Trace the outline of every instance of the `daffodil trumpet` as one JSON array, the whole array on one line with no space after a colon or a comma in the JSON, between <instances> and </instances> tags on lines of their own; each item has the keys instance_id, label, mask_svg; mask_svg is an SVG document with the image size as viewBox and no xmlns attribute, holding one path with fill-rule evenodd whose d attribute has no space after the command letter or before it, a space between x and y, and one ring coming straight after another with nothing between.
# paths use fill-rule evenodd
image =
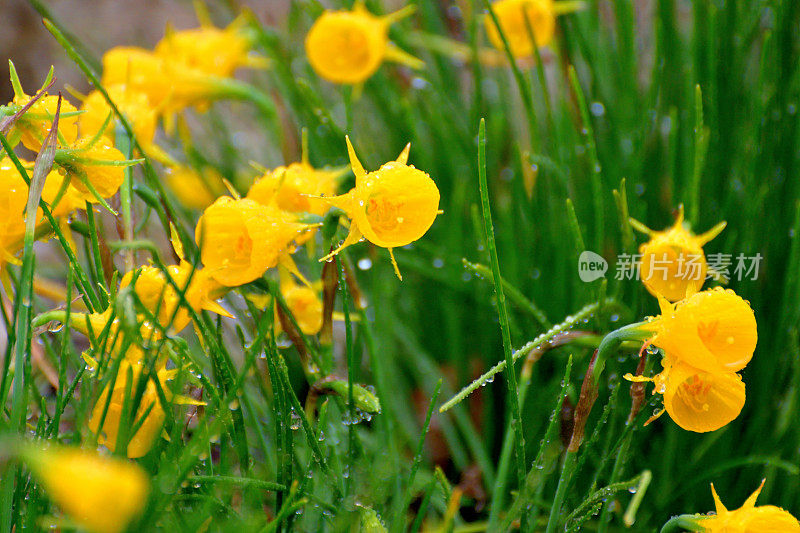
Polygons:
<instances>
[{"instance_id":1,"label":"daffodil trumpet","mask_svg":"<svg viewBox=\"0 0 800 533\"><path fill-rule=\"evenodd\" d=\"M363 0L356 0L352 10L326 11L315 21L305 40L305 49L310 65L319 76L333 83L360 86L377 71L384 61L392 61L418 69L424 66L423 62L398 47L388 39L389 28L392 24L410 15L415 10L415 6L409 5L393 13L382 16L373 15L365 8Z\"/></svg>"},{"instance_id":2,"label":"daffodil trumpet","mask_svg":"<svg viewBox=\"0 0 800 533\"><path fill-rule=\"evenodd\" d=\"M707 263L703 247L717 236L726 226L724 220L700 235L693 234L684 222L684 208L682 204L678 208L678 215L673 226L662 231L654 231L632 217L629 222L633 228L649 237L648 241L640 246L639 272L646 289L654 296L673 302L681 300L700 290L708 274L714 277L720 278L719 273L715 272Z\"/></svg>"},{"instance_id":3,"label":"daffodil trumpet","mask_svg":"<svg viewBox=\"0 0 800 533\"><path fill-rule=\"evenodd\" d=\"M358 242L364 238L376 245L388 249L396 275L403 280L393 253L393 248L407 245L421 238L432 225L439 212L440 193L435 183L427 173L408 164L410 144L405 147L395 161L387 162L375 171L367 172L357 157L349 137L345 137L352 170L355 176L355 187L345 194L333 197L323 197L329 204L344 211L350 219L349 233L340 246L319 261L329 260L343 249Z\"/></svg>"}]
</instances>

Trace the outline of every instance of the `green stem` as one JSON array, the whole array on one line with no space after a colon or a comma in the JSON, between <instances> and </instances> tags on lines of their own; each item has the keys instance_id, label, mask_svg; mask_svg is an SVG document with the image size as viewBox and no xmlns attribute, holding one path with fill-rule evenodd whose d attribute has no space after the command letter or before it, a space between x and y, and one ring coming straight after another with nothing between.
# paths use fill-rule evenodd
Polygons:
<instances>
[{"instance_id":1,"label":"green stem","mask_svg":"<svg viewBox=\"0 0 800 533\"><path fill-rule=\"evenodd\" d=\"M615 483L621 471L623 465L627 457L628 450L633 436L633 432L628 432L625 436L615 460L609 480L611 484ZM606 533L611 519L610 514L611 514L612 506L608 505L604 505L599 521L597 533Z\"/></svg>"},{"instance_id":2,"label":"green stem","mask_svg":"<svg viewBox=\"0 0 800 533\"><path fill-rule=\"evenodd\" d=\"M355 352L353 344L351 319L349 308L349 293L345 275L344 264L337 259L339 279L339 288L341 293L345 327L345 340L347 367L347 403L350 420L348 427L348 466L349 474L345 480L345 497L350 494L353 483L352 479L355 472L356 450L355 420L356 414L353 385L356 378L355 374L356 370Z\"/></svg>"},{"instance_id":3,"label":"green stem","mask_svg":"<svg viewBox=\"0 0 800 533\"><path fill-rule=\"evenodd\" d=\"M695 530L699 527L700 518L696 515L677 515L679 516L674 516L662 526L660 533L677 533L688 530L690 531Z\"/></svg>"},{"instance_id":4,"label":"green stem","mask_svg":"<svg viewBox=\"0 0 800 533\"><path fill-rule=\"evenodd\" d=\"M627 325L620 328L607 334L600 343L594 369L592 376L596 386L604 368L605 362L619 347L625 341L643 341L653 336L652 332L642 328L648 322L640 322Z\"/></svg>"},{"instance_id":5,"label":"green stem","mask_svg":"<svg viewBox=\"0 0 800 533\"><path fill-rule=\"evenodd\" d=\"M485 234L490 257L503 343L504 357L506 364L506 376L508 384L511 421L515 434L517 475L520 488L524 483L526 469L525 444L521 420L518 385L513 360L511 340L506 302L500 273L489 199L486 172L486 155L485 151L486 143L485 120L481 119L479 129L479 151L478 158L479 182Z\"/></svg>"},{"instance_id":6,"label":"green stem","mask_svg":"<svg viewBox=\"0 0 800 533\"><path fill-rule=\"evenodd\" d=\"M556 492L550 512L546 529L546 533L552 533L555 531L560 519L561 511L569 482L575 470L578 452L573 452L567 451L565 455L561 472L558 483Z\"/></svg>"},{"instance_id":7,"label":"green stem","mask_svg":"<svg viewBox=\"0 0 800 533\"><path fill-rule=\"evenodd\" d=\"M531 352L540 348L559 334L570 329L583 320L589 318L600 306L598 301L585 306L562 322L554 326L549 330L541 334L531 341L513 353L513 363L526 356ZM506 360L501 360L494 366L460 391L439 408L439 412L445 412L459 403L476 390L486 383L491 381L495 375L506 368ZM611 306L620 306L614 299L608 299L603 303L606 310Z\"/></svg>"}]
</instances>

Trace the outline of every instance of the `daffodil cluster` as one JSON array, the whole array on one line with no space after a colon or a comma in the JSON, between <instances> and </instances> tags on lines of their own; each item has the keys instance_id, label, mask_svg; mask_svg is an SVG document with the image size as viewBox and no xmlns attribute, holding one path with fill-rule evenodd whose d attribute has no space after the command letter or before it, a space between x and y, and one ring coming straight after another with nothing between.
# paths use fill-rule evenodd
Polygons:
<instances>
[{"instance_id":1,"label":"daffodil cluster","mask_svg":"<svg viewBox=\"0 0 800 533\"><path fill-rule=\"evenodd\" d=\"M70 326L87 336L95 354L100 354L100 360L86 353L84 358L93 376L100 380L118 362L115 375L103 389L95 404L88 425L90 430L98 435L98 442L115 452L119 445L120 425L125 416L126 407L141 378L147 380L135 416L130 417L137 429L128 438L126 450L128 457L134 458L146 455L154 445L161 433L168 406L163 405L158 392L159 387L168 402L175 404L203 404L190 398L172 393L166 384L177 375L178 368L168 369L168 350L161 341L167 336L180 332L191 322L191 313L210 311L228 317L233 316L215 300L223 295L222 287L209 276L207 270L195 269L185 260L178 240L174 237L174 245L181 262L161 269L155 266L146 265L124 274L118 292L132 291L137 312L135 316L136 330L133 334L126 332L123 320L112 306L102 312L86 314L73 312L70 316ZM50 312L50 318L64 320L63 312ZM151 369L148 376L145 369Z\"/></svg>"},{"instance_id":2,"label":"daffodil cluster","mask_svg":"<svg viewBox=\"0 0 800 533\"><path fill-rule=\"evenodd\" d=\"M31 96L25 93L21 86L13 63L9 63L15 97L7 106L0 107L0 115L14 114L15 118L9 136L12 147L20 142L29 150L39 153L52 127L58 110L58 117L55 144L55 167L63 177L55 187L57 192L53 197L54 207L61 204L63 210L69 207L77 208L83 201L107 205L105 200L116 194L124 179L124 168L136 164L137 160L127 160L106 134L111 118L110 114L99 121L90 117L88 125L82 125L79 111L64 98L47 94L45 84L37 95Z\"/></svg>"},{"instance_id":3,"label":"daffodil cluster","mask_svg":"<svg viewBox=\"0 0 800 533\"><path fill-rule=\"evenodd\" d=\"M714 431L726 425L739 415L745 402L745 386L739 373L751 359L757 343L757 326L754 314L748 302L731 290L720 287L698 292L707 271L702 246L720 232L726 224L721 223L704 235L695 236L683 227L682 208L675 225L664 232L653 232L634 220L634 225L649 233L652 239L641 246L642 260L641 265L642 279L647 290L658 297L661 314L634 328L634 333L647 337L647 343L659 348L663 354L661 365L663 370L653 378L627 375L627 379L635 381L654 381L655 393L663 394L664 408L656 417L665 411L683 429L698 432ZM677 270L677 261L685 253L697 257L700 280L685 280ZM663 279L652 279L645 275L652 272L658 254L663 254L671 267L666 270Z\"/></svg>"},{"instance_id":4,"label":"daffodil cluster","mask_svg":"<svg viewBox=\"0 0 800 533\"><path fill-rule=\"evenodd\" d=\"M46 94L52 71L42 88L33 96L26 94L21 86L13 63L9 62L11 82L15 95L11 103L0 107L0 119L9 128L6 137L12 150L20 143L29 151L40 152L54 125L51 148L54 152L54 168L45 178L42 196L57 224L76 210L85 207L87 201L105 203L105 199L115 194L124 179L123 168L137 162L125 159L122 153L105 140L99 130L88 136L81 136L77 125L79 112L63 97ZM33 175L34 164L13 154L0 150L0 184L5 192L0 207L0 265L18 263L17 254L21 249L28 214L24 213L29 195L28 181ZM36 238L48 237L55 230L40 208L36 210Z\"/></svg>"},{"instance_id":5,"label":"daffodil cluster","mask_svg":"<svg viewBox=\"0 0 800 533\"><path fill-rule=\"evenodd\" d=\"M105 53L102 60L103 67L102 84L120 96L120 109L128 116L137 134L141 134L144 145L152 141L153 115L165 118L169 130L176 114L190 107L205 111L211 102L228 94L227 82L238 68L264 66L263 60L250 54L252 39L246 29L244 18L239 18L224 29L215 27L206 19L200 28L178 31L168 28L165 37L151 50L134 47L115 47ZM106 110L104 104L91 96L87 100L92 104L97 103L99 115Z\"/></svg>"},{"instance_id":6,"label":"daffodil cluster","mask_svg":"<svg viewBox=\"0 0 800 533\"><path fill-rule=\"evenodd\" d=\"M225 98L243 98L249 93L247 88L232 78L239 67L264 67L266 62L250 52L253 39L242 16L223 29L215 27L201 10L199 14L202 22L201 27L180 31L168 28L164 37L153 50L122 46L109 49L102 58L103 71L101 81L107 96L97 89L84 97L78 124L81 133L92 132L113 146L118 126L109 99L126 119L143 151L166 166L166 184L188 208L205 208L224 190L221 177L209 168L198 170L177 161L154 142L159 119L168 133L174 132L177 115L190 107L204 112L213 101Z\"/></svg>"},{"instance_id":7,"label":"daffodil cluster","mask_svg":"<svg viewBox=\"0 0 800 533\"><path fill-rule=\"evenodd\" d=\"M674 305L660 298L662 314L643 325L641 329L654 333L649 342L660 349L664 355L661 364L664 370L653 378L656 392L664 396L664 409L681 428L697 432L707 432L721 428L738 416L745 402L745 386L739 373L751 359L757 342L757 328L754 314L748 303L731 290L719 287L696 293Z\"/></svg>"}]
</instances>

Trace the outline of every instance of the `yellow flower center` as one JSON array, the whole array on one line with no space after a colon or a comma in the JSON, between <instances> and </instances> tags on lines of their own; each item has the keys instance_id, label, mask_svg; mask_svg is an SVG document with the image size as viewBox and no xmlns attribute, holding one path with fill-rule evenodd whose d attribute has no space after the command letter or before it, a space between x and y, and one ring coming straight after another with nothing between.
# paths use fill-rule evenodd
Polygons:
<instances>
[{"instance_id":1,"label":"yellow flower center","mask_svg":"<svg viewBox=\"0 0 800 533\"><path fill-rule=\"evenodd\" d=\"M340 11L325 13L316 21L306 38L306 50L309 61L316 72L324 78L332 82L353 84L363 82L377 70L384 58L388 41L387 36L387 29L381 19L366 12L355 12Z\"/></svg>"},{"instance_id":2,"label":"yellow flower center","mask_svg":"<svg viewBox=\"0 0 800 533\"><path fill-rule=\"evenodd\" d=\"M234 258L236 262L248 262L251 254L252 246L252 239L247 234L241 234L237 239L234 251Z\"/></svg>"},{"instance_id":3,"label":"yellow flower center","mask_svg":"<svg viewBox=\"0 0 800 533\"><path fill-rule=\"evenodd\" d=\"M709 392L711 388L711 384L702 380L699 375L695 375L682 383L678 388L676 392L677 397L688 407L694 411L699 412L705 412L709 410L709 405L707 401Z\"/></svg>"},{"instance_id":4,"label":"yellow flower center","mask_svg":"<svg viewBox=\"0 0 800 533\"><path fill-rule=\"evenodd\" d=\"M396 203L385 197L379 198L369 198L367 208L367 215L373 228L377 231L391 231L398 227L404 221L403 217L398 216L398 213L402 211L403 205Z\"/></svg>"}]
</instances>

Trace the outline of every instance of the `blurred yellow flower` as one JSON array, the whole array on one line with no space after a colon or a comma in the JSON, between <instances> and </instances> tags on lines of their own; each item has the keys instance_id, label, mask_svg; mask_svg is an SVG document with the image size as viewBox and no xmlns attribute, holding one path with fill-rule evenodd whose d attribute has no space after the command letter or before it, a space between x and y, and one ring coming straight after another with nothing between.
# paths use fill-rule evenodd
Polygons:
<instances>
[{"instance_id":1,"label":"blurred yellow flower","mask_svg":"<svg viewBox=\"0 0 800 533\"><path fill-rule=\"evenodd\" d=\"M104 389L94 406L88 426L92 432L98 433L98 443L106 446L112 451L116 451L119 429L126 400L126 388L130 388L131 397L127 399L130 403L142 373L142 363L122 360L109 400L109 385ZM128 428L141 424L135 434L130 436L127 451L128 458L137 458L146 455L152 447L160 433L166 416L164 409L159 400L155 384L150 378L147 383L134 420L128 419ZM170 396L166 383L175 372L161 368L157 374L163 390L168 400ZM132 381L128 384L128 374L130 370ZM103 420L102 430L100 426L100 420ZM107 411L105 405L109 403Z\"/></svg>"},{"instance_id":2,"label":"blurred yellow flower","mask_svg":"<svg viewBox=\"0 0 800 533\"><path fill-rule=\"evenodd\" d=\"M25 227L25 219L24 212L27 203L29 188L12 161L7 157L2 157L0 161L0 190L5 191L0 200L0 264L4 262L17 263L18 261L14 255L20 249L24 235ZM46 179L42 194L42 198L51 205L52 213L55 217L66 216L77 208L84 205L77 192L72 186L68 185L57 204L53 208L52 203L56 198L62 185L64 178L53 170ZM37 224L44 222L42 210L37 208ZM31 176L33 164L23 160L24 165Z\"/></svg>"},{"instance_id":3,"label":"blurred yellow flower","mask_svg":"<svg viewBox=\"0 0 800 533\"><path fill-rule=\"evenodd\" d=\"M292 261L287 256L292 250L292 243L308 226L296 222L293 216L280 210L276 207L264 206L250 199L235 199L228 197L221 197L205 210L196 227L196 242L201 246L201 259L212 278L223 285L229 287L242 285L258 278L269 268L276 266L282 260Z\"/></svg>"},{"instance_id":4,"label":"blurred yellow flower","mask_svg":"<svg viewBox=\"0 0 800 533\"><path fill-rule=\"evenodd\" d=\"M113 86L124 86L135 92L142 92L154 106L163 106L165 101L172 95L174 80L166 75L166 67L162 58L143 48L119 46L109 49L103 56L102 60L103 68L102 84L106 87Z\"/></svg>"},{"instance_id":5,"label":"blurred yellow flower","mask_svg":"<svg viewBox=\"0 0 800 533\"><path fill-rule=\"evenodd\" d=\"M193 209L204 209L214 202L225 190L222 177L217 171L210 167L205 167L199 172L189 167L180 165L169 168L164 175L168 186L185 207Z\"/></svg>"},{"instance_id":6,"label":"blurred yellow flower","mask_svg":"<svg viewBox=\"0 0 800 533\"><path fill-rule=\"evenodd\" d=\"M356 1L352 11L326 11L316 20L305 39L305 47L309 62L317 74L323 78L334 83L347 84L361 84L373 75L384 61L394 61L416 68L421 68L423 63L398 48L388 40L389 25L411 14L414 8L410 6L388 15L376 16L367 11L362 1Z\"/></svg>"},{"instance_id":7,"label":"blurred yellow flower","mask_svg":"<svg viewBox=\"0 0 800 533\"><path fill-rule=\"evenodd\" d=\"M25 448L23 456L50 498L77 523L92 533L119 533L125 530L133 519L144 509L149 491L149 481L144 471L134 463L104 456L82 449L51 446L47 448Z\"/></svg>"},{"instance_id":8,"label":"blurred yellow flower","mask_svg":"<svg viewBox=\"0 0 800 533\"><path fill-rule=\"evenodd\" d=\"M710 372L728 371L735 372L745 367L752 357L757 343L757 326L754 314L749 304L732 290L717 288L699 292L676 304L672 304L660 298L661 314L641 327L656 333L650 343L660 348L677 360L703 371Z\"/></svg>"},{"instance_id":9,"label":"blurred yellow flower","mask_svg":"<svg viewBox=\"0 0 800 533\"><path fill-rule=\"evenodd\" d=\"M320 170L313 168L307 161L291 163L287 166L280 166L266 173L255 181L248 192L247 197L263 205L268 205L273 202L282 210L295 213L310 213L322 216L328 209L327 203L317 196L333 196L336 192L337 178L343 173L338 171Z\"/></svg>"},{"instance_id":10,"label":"blurred yellow flower","mask_svg":"<svg viewBox=\"0 0 800 533\"><path fill-rule=\"evenodd\" d=\"M178 62L209 75L220 77L231 77L236 69L242 66L264 66L263 59L249 56L251 41L244 29L244 18L239 17L224 29L217 28L209 24L202 24L200 28L178 31L168 29L165 37L155 46L155 54L169 62Z\"/></svg>"},{"instance_id":11,"label":"blurred yellow flower","mask_svg":"<svg viewBox=\"0 0 800 533\"><path fill-rule=\"evenodd\" d=\"M502 30L508 42L512 55L516 58L531 57L535 53L528 29L529 24L534 36L537 47L545 46L551 42L555 31L555 20L556 14L553 0L500 0L492 4L492 8L500 24ZM504 50L503 42L492 17L488 13L484 18L485 27L490 41L498 50ZM524 21L527 15L528 22Z\"/></svg>"},{"instance_id":12,"label":"blurred yellow flower","mask_svg":"<svg viewBox=\"0 0 800 533\"><path fill-rule=\"evenodd\" d=\"M330 204L343 210L351 220L349 234L340 247L319 261L327 260L344 248L357 242L363 237L378 246L388 248L398 277L400 273L393 256L392 248L407 245L421 238L432 225L437 215L440 197L438 188L427 173L407 164L410 143L395 160L384 164L376 171L367 173L359 161L350 141L346 139L351 166L356 178L355 187L346 194L324 199Z\"/></svg>"},{"instance_id":13,"label":"blurred yellow flower","mask_svg":"<svg viewBox=\"0 0 800 533\"><path fill-rule=\"evenodd\" d=\"M156 313L159 324L163 327L174 332L182 331L191 321L189 313L185 307L180 306L180 295L167 280L163 272L155 266L144 266L137 269L138 275L133 286L136 293L143 306L152 313ZM183 262L179 265L170 265L167 269L175 284L184 291L187 303L196 311L208 310L228 317L232 316L216 302L213 296L220 286L204 270L196 269L192 275L192 268L189 263ZM130 286L136 271L128 271L120 282L120 289Z\"/></svg>"},{"instance_id":14,"label":"blurred yellow flower","mask_svg":"<svg viewBox=\"0 0 800 533\"><path fill-rule=\"evenodd\" d=\"M322 327L323 313L323 304L316 289L303 285L296 284L291 277L282 272L280 288L283 298L301 330L305 335L316 335ZM282 330L278 316L278 308L276 302L275 313L275 327L277 333Z\"/></svg>"},{"instance_id":15,"label":"blurred yellow flower","mask_svg":"<svg viewBox=\"0 0 800 533\"><path fill-rule=\"evenodd\" d=\"M706 533L725 533L729 532L746 533L785 533L800 532L800 524L796 518L786 510L772 505L760 506L754 505L762 489L766 480L764 480L755 492L749 496L741 508L730 511L723 505L713 485L711 487L717 513L698 517L699 532Z\"/></svg>"},{"instance_id":16,"label":"blurred yellow flower","mask_svg":"<svg viewBox=\"0 0 800 533\"><path fill-rule=\"evenodd\" d=\"M135 91L127 85L120 84L106 87L109 96L121 112L129 121L138 141L145 147L151 145L155 136L157 117L156 111L145 93ZM83 135L94 135L99 131L111 113L111 118L103 133L114 145L116 122L112 110L101 93L93 90L84 100L81 108L84 112L79 118L79 126Z\"/></svg>"},{"instance_id":17,"label":"blurred yellow flower","mask_svg":"<svg viewBox=\"0 0 800 533\"><path fill-rule=\"evenodd\" d=\"M103 57L103 73L102 82L104 86L124 85L136 92L140 92L145 94L160 116L164 116L171 124L175 114L192 105L203 111L219 93L218 79L199 70L190 67L179 61L168 60L145 49L133 47L116 47L107 51Z\"/></svg>"},{"instance_id":18,"label":"blurred yellow flower","mask_svg":"<svg viewBox=\"0 0 800 533\"><path fill-rule=\"evenodd\" d=\"M140 322L138 334L134 332L130 334L121 328L120 318L114 315L112 320L113 309L109 307L106 311L87 314L71 312L69 326L73 329L81 333L88 338L94 350L105 354L118 355L124 345L128 344L124 356L130 364L137 364L145 358L143 347L147 342L157 342L160 338L159 332L149 322Z\"/></svg>"},{"instance_id":19,"label":"blurred yellow flower","mask_svg":"<svg viewBox=\"0 0 800 533\"><path fill-rule=\"evenodd\" d=\"M705 281L708 268L703 250L703 246L717 236L726 226L726 222L721 222L708 231L700 235L695 235L684 227L683 207L681 204L675 224L669 229L662 231L653 231L637 221L631 219L632 226L650 236L650 240L640 246L640 276L647 290L655 296L662 296L670 301L677 301L699 290Z\"/></svg>"}]
</instances>

